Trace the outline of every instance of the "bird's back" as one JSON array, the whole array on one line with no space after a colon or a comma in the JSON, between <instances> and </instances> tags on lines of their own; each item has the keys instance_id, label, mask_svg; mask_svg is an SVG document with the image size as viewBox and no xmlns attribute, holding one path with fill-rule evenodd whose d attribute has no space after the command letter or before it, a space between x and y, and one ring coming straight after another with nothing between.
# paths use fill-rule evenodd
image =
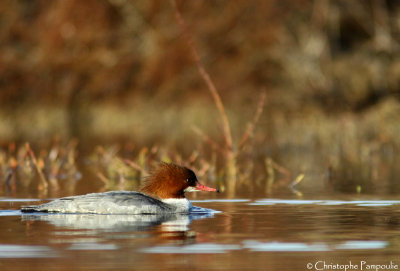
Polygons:
<instances>
[{"instance_id":1,"label":"bird's back","mask_svg":"<svg viewBox=\"0 0 400 271\"><path fill-rule=\"evenodd\" d=\"M22 206L21 211L26 213L35 212L46 212L69 213L86 213L109 214L146 214L169 213L173 213L176 211L176 207L139 192L129 191L109 191L111 192L99 193L95 193L78 196L74 196L57 199L48 203L35 206Z\"/></svg>"}]
</instances>

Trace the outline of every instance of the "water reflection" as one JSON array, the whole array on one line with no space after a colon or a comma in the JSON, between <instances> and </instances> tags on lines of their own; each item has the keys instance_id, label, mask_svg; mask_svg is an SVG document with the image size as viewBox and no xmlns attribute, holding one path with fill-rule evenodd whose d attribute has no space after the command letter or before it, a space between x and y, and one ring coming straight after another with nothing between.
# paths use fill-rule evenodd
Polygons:
<instances>
[{"instance_id":1,"label":"water reflection","mask_svg":"<svg viewBox=\"0 0 400 271\"><path fill-rule=\"evenodd\" d=\"M356 249L354 250L361 249L381 249L385 248L389 245L388 242L384 241L369 241L357 240L355 241L347 241L343 243L336 246L334 247L338 250L342 249L345 250L349 249L347 250Z\"/></svg>"},{"instance_id":2,"label":"water reflection","mask_svg":"<svg viewBox=\"0 0 400 271\"><path fill-rule=\"evenodd\" d=\"M263 270L267 265L269 270L306 270L307 263L317 264L324 261L335 264L337 260L357 262L367 260L374 264L395 259L399 253L398 228L399 230L398 210L400 199L377 200L373 197L357 195L349 198L341 197L329 199L324 198L312 199L285 198L193 200L196 204L222 211L218 215L214 210L195 207L191 215L178 214L154 216L79 214L23 214L17 210L7 210L7 208L16 208L25 203L7 202L0 202L5 207L0 212L2 222L0 226L0 253L10 268L15 266L15 258L24 258L29 264L38 263L38 270L55 270L51 264L44 268L45 263L57 263L57 266L68 266L72 269L81 269L89 264L93 270L98 270L105 266L111 266L118 270L131 268L133 265L139 269L164 270L166 265L175 270L199 269L204 268L204 263L216 263L210 270Z\"/></svg>"},{"instance_id":3,"label":"water reflection","mask_svg":"<svg viewBox=\"0 0 400 271\"><path fill-rule=\"evenodd\" d=\"M400 200L352 200L348 201L344 200L307 200L285 199L261 199L253 202L249 203L249 205L275 205L277 204L296 205L351 205L371 207L388 206L396 205L400 205Z\"/></svg>"},{"instance_id":4,"label":"water reflection","mask_svg":"<svg viewBox=\"0 0 400 271\"><path fill-rule=\"evenodd\" d=\"M72 229L97 230L117 232L140 231L146 231L155 226L161 225L161 229L164 231L188 231L190 223L195 220L213 217L215 212L213 210L196 207L190 214L181 214L177 213L165 214L130 215L114 215L92 214L72 214L50 213L35 213L29 214L21 213L22 221L45 221L57 227L62 227Z\"/></svg>"},{"instance_id":5,"label":"water reflection","mask_svg":"<svg viewBox=\"0 0 400 271\"><path fill-rule=\"evenodd\" d=\"M361 250L382 249L388 247L388 242L384 241L361 241L363 240L355 241L348 241L337 244L330 244L322 242L315 243L285 242L280 242L276 241L272 242L262 242L254 240L246 240L239 244L219 244L211 243L193 244L177 246L167 245L157 246L141 249L141 252L148 253L171 254L169 253L180 254L205 254L226 253L233 250L248 250L254 252L321 252L347 250Z\"/></svg>"},{"instance_id":6,"label":"water reflection","mask_svg":"<svg viewBox=\"0 0 400 271\"><path fill-rule=\"evenodd\" d=\"M186 254L208 254L225 253L229 251L236 250L241 250L241 245L227 244L201 243L203 244L193 244L181 246L168 246L164 245L162 246L156 246L142 249L141 252L148 253L163 253Z\"/></svg>"},{"instance_id":7,"label":"water reflection","mask_svg":"<svg viewBox=\"0 0 400 271\"><path fill-rule=\"evenodd\" d=\"M17 245L0 245L0 258L44 258L57 257L57 254L50 248L46 246L37 246Z\"/></svg>"},{"instance_id":8,"label":"water reflection","mask_svg":"<svg viewBox=\"0 0 400 271\"><path fill-rule=\"evenodd\" d=\"M85 250L83 251L90 250L115 250L119 248L117 245L113 244L103 244L92 242L82 242L80 243L75 243L68 247L68 250Z\"/></svg>"},{"instance_id":9,"label":"water reflection","mask_svg":"<svg viewBox=\"0 0 400 271\"><path fill-rule=\"evenodd\" d=\"M347 241L343 243L335 244L329 244L320 242L318 243L313 243L309 244L305 243L293 243L289 242L285 243L279 242L262 242L251 240L243 242L243 247L248 249L252 251L256 251L260 252L263 251L267 252L269 251L273 252L286 251L297 252L295 251L304 252L310 252L314 251L318 252L340 250L354 250L377 249L382 249L388 246L388 242L384 241L373 241L365 240L351 241Z\"/></svg>"}]
</instances>

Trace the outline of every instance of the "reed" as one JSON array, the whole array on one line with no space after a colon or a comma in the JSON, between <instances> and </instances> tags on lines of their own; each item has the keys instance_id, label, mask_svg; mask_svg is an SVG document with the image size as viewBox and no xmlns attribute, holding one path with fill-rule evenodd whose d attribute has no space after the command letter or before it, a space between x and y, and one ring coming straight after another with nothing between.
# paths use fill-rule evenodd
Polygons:
<instances>
[{"instance_id":1,"label":"reed","mask_svg":"<svg viewBox=\"0 0 400 271\"><path fill-rule=\"evenodd\" d=\"M42 171L44 167L43 161L41 159L39 163L32 149L31 148L29 143L26 143L25 145L27 153L28 153L31 158L33 164L39 175L40 179L40 183L38 187L39 191L47 190L48 188L48 182Z\"/></svg>"},{"instance_id":2,"label":"reed","mask_svg":"<svg viewBox=\"0 0 400 271\"><path fill-rule=\"evenodd\" d=\"M206 69L200 57L195 45L194 40L177 5L175 0L169 0L175 12L175 16L180 27L186 39L199 73L206 84L209 91L213 99L215 105L218 110L222 127L222 135L224 142L223 147L219 147L219 145L196 126L192 126L192 129L206 142L211 145L211 147L219 151L223 155L225 163L225 177L227 181L227 191L228 195L233 196L235 193L238 174L237 158L244 146L249 140L262 114L265 102L265 92L262 92L259 101L253 120L248 123L247 128L243 134L240 141L236 144L232 140L231 124L230 123L225 108L215 84Z\"/></svg>"},{"instance_id":3,"label":"reed","mask_svg":"<svg viewBox=\"0 0 400 271\"><path fill-rule=\"evenodd\" d=\"M5 191L15 194L25 191L39 191L39 196L46 196L50 194L56 196L60 192L61 186L70 192L74 190L75 181L81 177L81 173L78 171L75 160L76 156L76 142L73 140L65 147L60 146L56 141L50 149L42 149L38 152L34 152L29 142L17 147L15 143L10 143L8 153L0 149L0 185L2 182L5 186Z\"/></svg>"}]
</instances>

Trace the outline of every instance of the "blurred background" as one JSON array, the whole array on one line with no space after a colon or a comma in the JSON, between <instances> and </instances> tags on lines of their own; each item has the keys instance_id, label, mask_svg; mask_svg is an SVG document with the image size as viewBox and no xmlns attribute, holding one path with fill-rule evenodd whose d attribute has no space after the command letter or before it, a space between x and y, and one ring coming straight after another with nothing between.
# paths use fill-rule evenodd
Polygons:
<instances>
[{"instance_id":1,"label":"blurred background","mask_svg":"<svg viewBox=\"0 0 400 271\"><path fill-rule=\"evenodd\" d=\"M140 177L158 160L172 161L192 166L205 181L222 187L226 186L226 157L204 138L218 144L225 144L219 114L208 89L198 71L190 48L175 17L174 9L168 1L88 0L83 1L3 0L0 6L0 153L1 177L4 190L17 191L19 186L33 186L27 177L37 178L34 168L42 172L50 187L58 188L64 175L77 177L90 164L104 167L93 171L109 189L112 180L123 186L130 177ZM400 2L395 0L270 1L176 1L203 63L221 95L230 123L235 150L249 122L254 116L262 92L266 93L264 109L245 147L234 152L237 177L234 193L269 194L283 188L297 193L318 193L328 191L389 194L399 192L400 102ZM34 163L25 142L30 142L38 160ZM305 175L295 191L291 190L295 177ZM135 163L128 168L123 159ZM202 130L203 137L192 128ZM69 190L64 194L73 194L75 190Z\"/></svg>"}]
</instances>

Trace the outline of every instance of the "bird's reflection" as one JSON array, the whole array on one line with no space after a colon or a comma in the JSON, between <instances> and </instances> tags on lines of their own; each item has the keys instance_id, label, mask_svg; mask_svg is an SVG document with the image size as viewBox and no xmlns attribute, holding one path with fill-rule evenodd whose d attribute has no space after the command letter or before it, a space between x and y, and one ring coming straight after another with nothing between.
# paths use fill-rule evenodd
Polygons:
<instances>
[{"instance_id":1,"label":"bird's reflection","mask_svg":"<svg viewBox=\"0 0 400 271\"><path fill-rule=\"evenodd\" d=\"M198 207L193 207L192 211L188 214L181 214L177 213L163 214L129 215L85 214L44 213L22 214L22 221L44 221L57 227L61 227L71 229L95 230L113 232L142 231L147 231L156 226L161 225L161 231L170 232L184 232L189 230L189 225L193 220L209 218L213 217L217 211Z\"/></svg>"}]
</instances>

